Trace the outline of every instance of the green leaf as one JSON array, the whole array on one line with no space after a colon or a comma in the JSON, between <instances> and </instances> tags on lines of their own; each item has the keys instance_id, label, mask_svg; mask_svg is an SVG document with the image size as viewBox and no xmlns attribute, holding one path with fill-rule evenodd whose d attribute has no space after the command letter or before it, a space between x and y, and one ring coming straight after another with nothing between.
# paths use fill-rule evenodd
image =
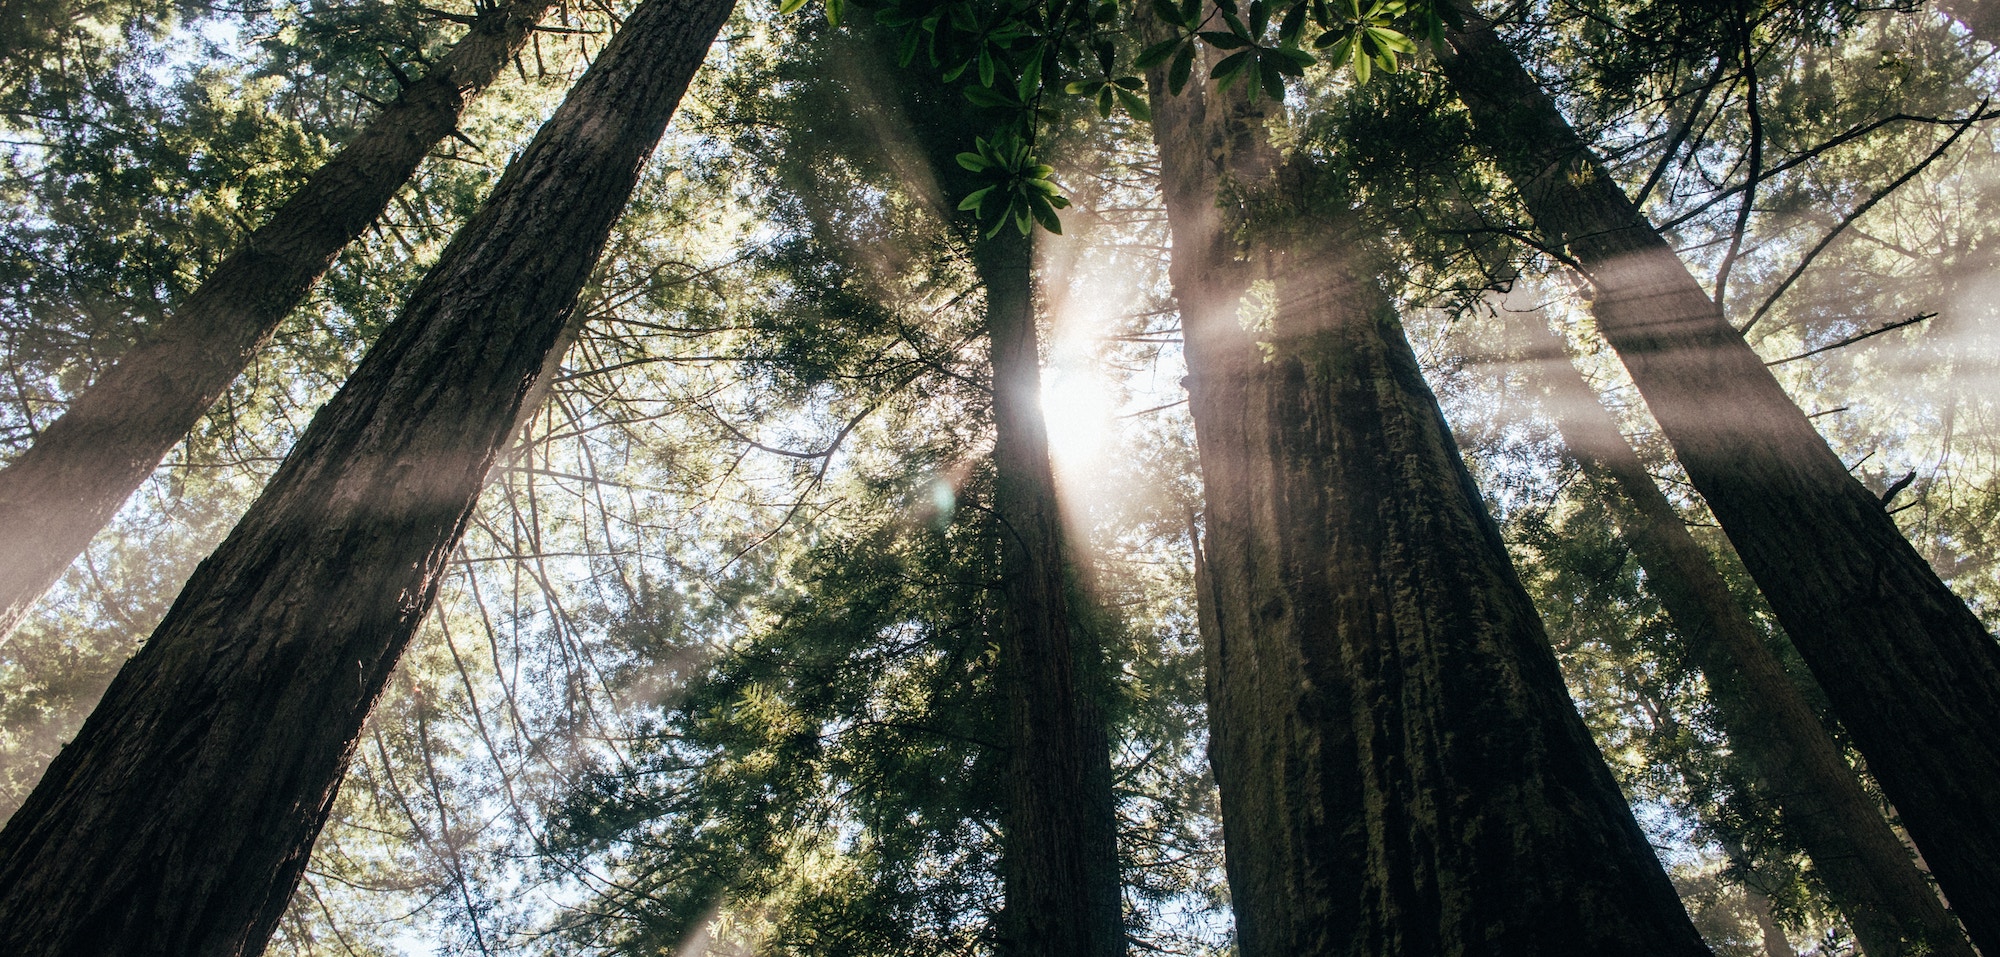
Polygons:
<instances>
[{"instance_id":1,"label":"green leaf","mask_svg":"<svg viewBox=\"0 0 2000 957\"><path fill-rule=\"evenodd\" d=\"M1199 24L1202 0L1181 0L1181 11L1182 15L1179 20L1180 24L1193 31Z\"/></svg>"},{"instance_id":2,"label":"green leaf","mask_svg":"<svg viewBox=\"0 0 2000 957\"><path fill-rule=\"evenodd\" d=\"M1128 76L1118 78L1112 82L1126 90L1137 91L1143 88L1145 82L1142 78L1135 76Z\"/></svg>"},{"instance_id":3,"label":"green leaf","mask_svg":"<svg viewBox=\"0 0 2000 957\"><path fill-rule=\"evenodd\" d=\"M1015 105L1013 101L989 89L975 86L968 86L962 91L965 98L976 105L981 107L994 108Z\"/></svg>"},{"instance_id":4,"label":"green leaf","mask_svg":"<svg viewBox=\"0 0 2000 957\"><path fill-rule=\"evenodd\" d=\"M1247 50L1225 58L1215 65L1210 76L1219 81L1228 80L1250 63L1254 52Z\"/></svg>"},{"instance_id":5,"label":"green leaf","mask_svg":"<svg viewBox=\"0 0 2000 957\"><path fill-rule=\"evenodd\" d=\"M1136 119L1142 121L1151 121L1151 115L1149 106L1145 99L1132 92L1122 88L1114 87L1117 97L1128 113Z\"/></svg>"},{"instance_id":6,"label":"green leaf","mask_svg":"<svg viewBox=\"0 0 2000 957\"><path fill-rule=\"evenodd\" d=\"M1282 74L1282 69L1279 64L1289 62L1280 58L1265 56L1259 56L1259 74L1264 90L1274 99L1281 100L1284 95L1285 84Z\"/></svg>"},{"instance_id":7,"label":"green leaf","mask_svg":"<svg viewBox=\"0 0 2000 957\"><path fill-rule=\"evenodd\" d=\"M796 12L805 5L806 0L782 0L779 10L780 15L788 15Z\"/></svg>"},{"instance_id":8,"label":"green leaf","mask_svg":"<svg viewBox=\"0 0 2000 957\"><path fill-rule=\"evenodd\" d=\"M1279 33L1280 43L1286 45L1295 45L1302 35L1309 6L1308 0L1295 0L1294 4L1281 23Z\"/></svg>"},{"instance_id":9,"label":"green leaf","mask_svg":"<svg viewBox=\"0 0 2000 957\"><path fill-rule=\"evenodd\" d=\"M1062 229L1060 220L1053 205L1045 201L1030 201L1029 205L1035 221L1054 234L1061 235Z\"/></svg>"},{"instance_id":10,"label":"green leaf","mask_svg":"<svg viewBox=\"0 0 2000 957\"><path fill-rule=\"evenodd\" d=\"M1071 95L1094 95L1102 85L1104 81L1081 80L1067 83L1064 88L1065 93Z\"/></svg>"},{"instance_id":11,"label":"green leaf","mask_svg":"<svg viewBox=\"0 0 2000 957\"><path fill-rule=\"evenodd\" d=\"M978 71L981 87L992 88L996 80L996 64L988 48L982 48L978 56Z\"/></svg>"},{"instance_id":12,"label":"green leaf","mask_svg":"<svg viewBox=\"0 0 2000 957\"><path fill-rule=\"evenodd\" d=\"M1140 69L1148 69L1174 55L1185 43L1184 39L1178 37L1152 45L1144 49L1136 61L1136 67ZM1167 0L1158 0L1163 4Z\"/></svg>"},{"instance_id":13,"label":"green leaf","mask_svg":"<svg viewBox=\"0 0 2000 957\"><path fill-rule=\"evenodd\" d=\"M978 209L983 203L985 198L997 187L987 186L970 194L960 201L957 207L961 211Z\"/></svg>"},{"instance_id":14,"label":"green leaf","mask_svg":"<svg viewBox=\"0 0 2000 957\"><path fill-rule=\"evenodd\" d=\"M1404 35L1394 30L1380 27L1368 27L1366 32L1372 40L1388 51L1406 54L1415 54L1417 49L1415 44Z\"/></svg>"},{"instance_id":15,"label":"green leaf","mask_svg":"<svg viewBox=\"0 0 2000 957\"><path fill-rule=\"evenodd\" d=\"M1097 110L1101 118L1108 118L1114 108L1115 100L1113 91L1117 88L1107 85L1098 91L1096 102Z\"/></svg>"},{"instance_id":16,"label":"green leaf","mask_svg":"<svg viewBox=\"0 0 2000 957\"><path fill-rule=\"evenodd\" d=\"M1252 0L1249 7L1249 36L1253 39L1259 39L1264 35L1269 25L1270 10L1265 0Z\"/></svg>"},{"instance_id":17,"label":"green leaf","mask_svg":"<svg viewBox=\"0 0 2000 957\"><path fill-rule=\"evenodd\" d=\"M1031 99L1041 84L1042 56L1038 46L1029 51L1028 61L1016 83L1017 94L1024 103Z\"/></svg>"},{"instance_id":18,"label":"green leaf","mask_svg":"<svg viewBox=\"0 0 2000 957\"><path fill-rule=\"evenodd\" d=\"M840 25L844 9L844 0L826 0L825 7L827 20L830 26L836 27Z\"/></svg>"},{"instance_id":19,"label":"green leaf","mask_svg":"<svg viewBox=\"0 0 2000 957\"><path fill-rule=\"evenodd\" d=\"M1192 28L1193 24L1184 17L1180 9L1170 0L1153 0L1153 9L1156 16L1166 24Z\"/></svg>"},{"instance_id":20,"label":"green leaf","mask_svg":"<svg viewBox=\"0 0 2000 957\"><path fill-rule=\"evenodd\" d=\"M1199 34L1203 39L1219 49L1227 50L1243 48L1252 45L1248 39L1229 32L1217 31L1204 31Z\"/></svg>"},{"instance_id":21,"label":"green leaf","mask_svg":"<svg viewBox=\"0 0 2000 957\"><path fill-rule=\"evenodd\" d=\"M974 152L962 152L956 155L956 160L960 166L969 171L977 173L986 171L992 165L984 156Z\"/></svg>"},{"instance_id":22,"label":"green leaf","mask_svg":"<svg viewBox=\"0 0 2000 957\"><path fill-rule=\"evenodd\" d=\"M1175 57L1169 72L1169 93L1178 95L1190 79L1192 64L1195 52L1194 46L1190 44L1184 47Z\"/></svg>"}]
</instances>

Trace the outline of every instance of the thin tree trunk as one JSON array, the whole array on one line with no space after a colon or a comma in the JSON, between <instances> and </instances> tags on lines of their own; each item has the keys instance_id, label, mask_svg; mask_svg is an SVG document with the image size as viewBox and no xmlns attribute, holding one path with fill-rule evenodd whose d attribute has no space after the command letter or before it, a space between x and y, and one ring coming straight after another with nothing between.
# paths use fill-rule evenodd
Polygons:
<instances>
[{"instance_id":1,"label":"thin tree trunk","mask_svg":"<svg viewBox=\"0 0 2000 957\"><path fill-rule=\"evenodd\" d=\"M342 250L372 224L434 146L455 129L468 99L495 79L555 0L515 0L482 13L464 36L428 74L412 83L208 275L180 307L152 328L47 426L29 449L0 472L0 566L0 644L129 497L245 369L285 316L300 303Z\"/></svg>"},{"instance_id":2,"label":"thin tree trunk","mask_svg":"<svg viewBox=\"0 0 2000 957\"><path fill-rule=\"evenodd\" d=\"M1003 538L1000 658L1008 695L1009 792L1003 816L1005 909L1002 952L1017 957L1117 957L1125 953L1120 874L1115 843L1116 821L1108 738L1089 676L1095 657L1072 612L1069 565L1040 396L1040 360L1032 287L1031 242L1008 226L995 237L978 241L975 258L987 294L987 324L992 354L996 492L994 511Z\"/></svg>"},{"instance_id":3,"label":"thin tree trunk","mask_svg":"<svg viewBox=\"0 0 2000 957\"><path fill-rule=\"evenodd\" d=\"M2000 645L1903 537L1879 500L1847 470L1651 224L1645 219L1485 20L1463 5L1464 29L1452 31L1440 64L1471 112L1478 137L1519 191L1546 242L1566 250L1595 286L1598 328L1619 353L1697 490L1704 497L1893 803L1975 943L1986 953L2000 953L2000 787Z\"/></svg>"},{"instance_id":4,"label":"thin tree trunk","mask_svg":"<svg viewBox=\"0 0 2000 957\"><path fill-rule=\"evenodd\" d=\"M1211 758L1221 793L1229 878L1243 956L1708 954L1570 701L1540 622L1466 471L1394 313L1359 245L1237 250L1217 201L1227 180L1240 190L1296 190L1271 152L1261 118L1214 93L1167 97L1155 75L1155 112L1195 421L1207 500L1207 536L1199 569L1209 688ZM1247 333L1237 308L1254 277L1273 280L1278 300L1269 333ZM1352 223L1318 221L1286 232L1339 237ZM1255 207L1268 213L1285 194L1272 191Z\"/></svg>"},{"instance_id":5,"label":"thin tree trunk","mask_svg":"<svg viewBox=\"0 0 2000 957\"><path fill-rule=\"evenodd\" d=\"M635 12L442 256L340 392L322 409L242 522L195 574L150 640L116 678L97 709L0 836L0 953L37 957L104 955L240 955L261 951L307 861L367 713L429 605L468 515L647 158L731 6L728 0L650 0Z\"/></svg>"},{"instance_id":6,"label":"thin tree trunk","mask_svg":"<svg viewBox=\"0 0 2000 957\"><path fill-rule=\"evenodd\" d=\"M1864 951L1872 957L1973 957L1970 946L1825 729L1756 626L1733 600L1726 584L1587 383L1576 370L1538 309L1517 321L1528 348L1526 355L1568 450L1610 508L1622 536L1646 573L1648 587L1671 617L1691 659L1704 673L1716 711L1733 747L1748 763L1761 790L1775 800L1788 831L1809 855L1831 898L1847 917Z\"/></svg>"}]
</instances>

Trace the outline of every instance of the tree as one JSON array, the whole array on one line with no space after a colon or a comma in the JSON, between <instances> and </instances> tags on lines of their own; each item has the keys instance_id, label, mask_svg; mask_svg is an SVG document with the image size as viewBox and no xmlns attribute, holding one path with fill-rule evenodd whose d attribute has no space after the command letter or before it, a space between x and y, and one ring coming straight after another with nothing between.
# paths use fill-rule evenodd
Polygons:
<instances>
[{"instance_id":1,"label":"tree","mask_svg":"<svg viewBox=\"0 0 2000 957\"><path fill-rule=\"evenodd\" d=\"M1230 880L1242 954L1420 954L1460 952L1707 954L1567 696L1539 620L1478 497L1377 275L1363 223L1302 159L1281 159L1268 141L1266 110L1212 82L1175 99L1165 66L1151 75L1163 184L1174 237L1173 281L1187 343L1188 385L1206 492L1206 535L1197 558L1209 687L1212 762L1221 791ZM1260 214L1246 223L1225 196ZM1238 228L1251 231L1245 248L1232 242Z\"/></svg>"},{"instance_id":2,"label":"tree","mask_svg":"<svg viewBox=\"0 0 2000 957\"><path fill-rule=\"evenodd\" d=\"M1590 388L1571 364L1561 342L1549 333L1541 310L1534 308L1516 320L1527 346L1526 358L1548 400L1567 452L1579 461L1595 492L1605 500L1645 573L1648 585L1671 616L1690 657L1702 671L1732 746L1748 759L1755 782L1779 804L1784 825L1811 857L1834 902L1847 917L1864 951L1871 955L1972 954L1961 933L1841 755L1839 749L1752 621L1735 603L1726 584Z\"/></svg>"},{"instance_id":3,"label":"tree","mask_svg":"<svg viewBox=\"0 0 2000 957\"><path fill-rule=\"evenodd\" d=\"M488 10L470 24L467 34L423 78L405 84L401 94L209 275L181 306L151 328L41 433L30 448L0 471L0 522L13 529L0 549L0 643L148 475L213 405L347 245L375 221L434 145L454 132L468 99L493 81L518 52L554 0L517 0Z\"/></svg>"},{"instance_id":4,"label":"tree","mask_svg":"<svg viewBox=\"0 0 2000 957\"><path fill-rule=\"evenodd\" d=\"M447 251L339 394L323 408L249 514L198 571L144 649L121 672L99 707L0 836L0 942L21 954L232 954L260 952L303 868L365 716L430 600L476 494L560 343L577 296L647 157L730 8L727 2L658 0L638 8Z\"/></svg>"},{"instance_id":5,"label":"tree","mask_svg":"<svg viewBox=\"0 0 2000 957\"><path fill-rule=\"evenodd\" d=\"M1519 192L1545 245L1573 259L1595 288L1598 328L1619 353L1689 474L1840 715L1980 949L2000 949L2000 797L1987 783L2000 775L2000 646L1903 537L1880 500L1853 477L1674 253L1478 12L1461 3L1440 64L1472 115L1477 137Z\"/></svg>"},{"instance_id":6,"label":"tree","mask_svg":"<svg viewBox=\"0 0 2000 957\"><path fill-rule=\"evenodd\" d=\"M1006 834L1007 952L1029 955L1115 955L1125 953L1109 745L1091 679L1102 652L1085 645L1089 632L1078 627L1063 528L1041 405L1041 379L1029 239L1003 226L997 235L979 241L974 255L987 294L987 328L993 364L995 511L1002 541L1003 605L1000 654L1008 691L1009 796L1002 819Z\"/></svg>"}]
</instances>

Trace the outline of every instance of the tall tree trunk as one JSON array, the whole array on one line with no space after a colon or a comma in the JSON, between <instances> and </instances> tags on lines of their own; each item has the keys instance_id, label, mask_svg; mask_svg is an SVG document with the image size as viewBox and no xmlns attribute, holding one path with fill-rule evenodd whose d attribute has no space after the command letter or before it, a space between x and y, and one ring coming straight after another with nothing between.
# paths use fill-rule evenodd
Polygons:
<instances>
[{"instance_id":1,"label":"tall tree trunk","mask_svg":"<svg viewBox=\"0 0 2000 957\"><path fill-rule=\"evenodd\" d=\"M2000 46L2000 5L1984 0L1938 0L1936 6L1948 17L1964 26L1973 37L1990 45Z\"/></svg>"},{"instance_id":2,"label":"tall tree trunk","mask_svg":"<svg viewBox=\"0 0 2000 957\"><path fill-rule=\"evenodd\" d=\"M432 148L455 129L468 98L495 80L555 0L513 0L482 13L452 50L424 77L413 82L220 264L183 303L73 400L62 416L43 430L29 449L0 472L0 575L0 644L130 496L236 379L288 313L301 302L345 246L372 224Z\"/></svg>"},{"instance_id":3,"label":"tall tree trunk","mask_svg":"<svg viewBox=\"0 0 2000 957\"><path fill-rule=\"evenodd\" d=\"M645 162L731 6L728 0L650 0L637 9L446 251L340 392L321 410L246 517L196 572L148 643L119 674L94 713L0 835L0 953L37 957L104 955L235 955L260 953L310 855L367 712L428 607L491 465L506 441Z\"/></svg>"},{"instance_id":4,"label":"tall tree trunk","mask_svg":"<svg viewBox=\"0 0 2000 957\"><path fill-rule=\"evenodd\" d=\"M996 494L994 510L1003 540L1000 657L1008 695L1009 792L1003 817L1005 905L1002 952L1017 957L1120 957L1125 951L1109 741L1089 677L1097 655L1079 629L1071 605L1069 565L1040 396L1040 360L1032 284L1031 242L1008 225L995 237L976 241L975 261L987 295L987 324L992 356Z\"/></svg>"},{"instance_id":5,"label":"tall tree trunk","mask_svg":"<svg viewBox=\"0 0 2000 957\"><path fill-rule=\"evenodd\" d=\"M1271 152L1261 117L1214 92L1167 97L1154 75L1156 129L1173 238L1172 279L1182 314L1190 393L1208 504L1200 577L1214 772L1221 792L1229 877L1243 956L1707 954L1568 696L1545 633L1482 504L1361 243L1339 247L1352 223L1315 221L1286 233L1339 237L1322 245L1238 250L1218 201L1222 187L1270 191L1255 208L1270 211L1297 189ZM1237 318L1251 278L1270 278L1278 296L1270 332L1253 336Z\"/></svg>"},{"instance_id":6,"label":"tall tree trunk","mask_svg":"<svg viewBox=\"0 0 2000 957\"><path fill-rule=\"evenodd\" d=\"M2000 954L2000 773L2000 645L1903 537L1879 500L1848 471L1652 225L1645 219L1485 20L1457 0L1465 27L1451 32L1439 62L1471 112L1479 140L1518 189L1546 243L1567 250L1595 287L1598 328L1618 352L1684 466L1818 680L1981 951Z\"/></svg>"},{"instance_id":7,"label":"tall tree trunk","mask_svg":"<svg viewBox=\"0 0 2000 957\"><path fill-rule=\"evenodd\" d=\"M1731 597L1726 584L1588 384L1574 368L1561 342L1550 333L1540 309L1518 319L1533 369L1567 449L1609 506L1622 536L1646 573L1647 583L1676 626L1691 660L1701 669L1730 744L1746 759L1761 790L1776 801L1787 829L1813 861L1815 869L1869 957L1973 957L1970 946L1805 699L1755 625Z\"/></svg>"}]
</instances>

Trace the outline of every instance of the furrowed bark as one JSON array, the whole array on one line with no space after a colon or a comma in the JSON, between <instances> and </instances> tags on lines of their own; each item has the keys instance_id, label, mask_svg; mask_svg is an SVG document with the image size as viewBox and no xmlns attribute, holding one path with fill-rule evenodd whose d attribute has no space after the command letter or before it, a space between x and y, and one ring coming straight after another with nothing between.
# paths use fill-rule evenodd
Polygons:
<instances>
[{"instance_id":1,"label":"furrowed bark","mask_svg":"<svg viewBox=\"0 0 2000 957\"><path fill-rule=\"evenodd\" d=\"M1598 329L1618 352L1695 487L1700 491L1863 754L1973 940L1985 953L2000 953L2000 787L2000 645L1903 537L1880 501L1849 472L1653 226L1644 218L1510 50L1468 4L1457 0L1465 27L1451 32L1439 62L1472 114L1477 136L1521 194L1545 242L1567 251L1595 286Z\"/></svg>"},{"instance_id":2,"label":"furrowed bark","mask_svg":"<svg viewBox=\"0 0 2000 957\"><path fill-rule=\"evenodd\" d=\"M1211 758L1222 798L1228 872L1243 957L1493 955L1707 954L1568 696L1546 638L1362 248L1325 240L1351 224L1314 222L1307 243L1238 249L1217 199L1224 184L1269 191L1261 210L1295 186L1269 147L1261 117L1213 91L1167 96L1154 72L1155 129L1173 238L1172 280L1180 308L1208 511L1199 580L1209 691ZM1278 299L1270 331L1252 335L1238 320L1239 305L1254 278L1272 280Z\"/></svg>"},{"instance_id":3,"label":"furrowed bark","mask_svg":"<svg viewBox=\"0 0 2000 957\"><path fill-rule=\"evenodd\" d=\"M468 99L495 79L555 0L516 0L485 11L431 72L412 83L212 271L182 305L154 327L72 402L63 415L43 430L29 449L0 471L0 526L10 530L0 541L0 644L132 494L246 368L286 315L301 302L343 249L372 224L434 146L455 129Z\"/></svg>"},{"instance_id":4,"label":"furrowed bark","mask_svg":"<svg viewBox=\"0 0 2000 957\"><path fill-rule=\"evenodd\" d=\"M236 530L196 572L148 643L118 675L96 710L0 835L0 953L38 957L102 955L235 955L260 953L310 855L370 706L428 607L474 502L649 155L730 8L729 0L650 0L637 9L445 252L339 393L320 412Z\"/></svg>"},{"instance_id":5,"label":"furrowed bark","mask_svg":"<svg viewBox=\"0 0 2000 957\"><path fill-rule=\"evenodd\" d=\"M1008 690L1010 788L1003 816L1005 902L1003 953L1025 957L1116 957L1125 953L1120 876L1115 841L1116 821L1108 738L1085 674L1093 656L1072 615L1069 564L1040 397L1040 359L1031 278L1031 242L1007 225L996 237L977 241L976 264L986 290L993 373L995 512L1003 539L1000 659Z\"/></svg>"},{"instance_id":6,"label":"furrowed bark","mask_svg":"<svg viewBox=\"0 0 2000 957\"><path fill-rule=\"evenodd\" d=\"M1610 508L1622 537L1646 572L1648 587L1669 614L1690 658L1704 674L1715 709L1734 749L1747 760L1762 791L1776 801L1786 829L1812 859L1815 870L1869 957L1974 957L1970 945L1902 844L1756 626L1733 600L1723 579L1584 379L1536 309L1517 320L1528 348L1526 357L1541 385L1566 448Z\"/></svg>"}]
</instances>

